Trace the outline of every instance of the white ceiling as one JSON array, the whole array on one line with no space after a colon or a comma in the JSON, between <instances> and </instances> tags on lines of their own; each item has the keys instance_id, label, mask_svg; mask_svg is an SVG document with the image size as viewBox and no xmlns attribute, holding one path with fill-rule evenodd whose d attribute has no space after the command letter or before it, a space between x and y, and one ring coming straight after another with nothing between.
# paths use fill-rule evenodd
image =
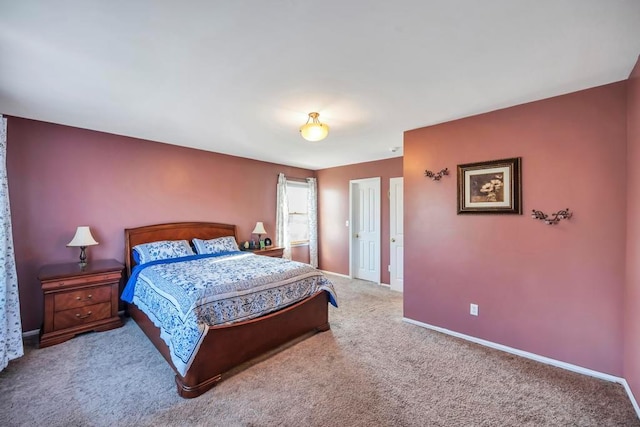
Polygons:
<instances>
[{"instance_id":1,"label":"white ceiling","mask_svg":"<svg viewBox=\"0 0 640 427\"><path fill-rule=\"evenodd\" d=\"M323 0L231 0L209 1L129 0L0 0L0 113L74 126L312 169L317 169L399 156L403 131L625 79L640 55L640 0ZM312 110L332 128L326 141L312 143L301 139L298 130Z\"/></svg>"}]
</instances>

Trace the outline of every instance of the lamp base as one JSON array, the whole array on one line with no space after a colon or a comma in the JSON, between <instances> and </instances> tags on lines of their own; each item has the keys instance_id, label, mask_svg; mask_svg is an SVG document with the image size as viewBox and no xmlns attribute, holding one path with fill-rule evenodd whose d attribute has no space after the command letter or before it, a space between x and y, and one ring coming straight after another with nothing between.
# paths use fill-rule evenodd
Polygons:
<instances>
[{"instance_id":1,"label":"lamp base","mask_svg":"<svg viewBox=\"0 0 640 427\"><path fill-rule=\"evenodd\" d=\"M80 249L81 249L80 256L80 260L79 265L82 267L86 266L87 262L86 251L86 246L81 246Z\"/></svg>"}]
</instances>

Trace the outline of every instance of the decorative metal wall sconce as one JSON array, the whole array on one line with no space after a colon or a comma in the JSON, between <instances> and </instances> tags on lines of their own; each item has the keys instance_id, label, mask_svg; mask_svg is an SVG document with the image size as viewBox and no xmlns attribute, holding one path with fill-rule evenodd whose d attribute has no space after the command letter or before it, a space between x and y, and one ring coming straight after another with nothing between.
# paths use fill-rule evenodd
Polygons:
<instances>
[{"instance_id":1,"label":"decorative metal wall sconce","mask_svg":"<svg viewBox=\"0 0 640 427\"><path fill-rule=\"evenodd\" d=\"M570 219L572 216L572 212L569 212L569 208L551 214L551 218L546 214L542 212L537 210L533 210L531 215L533 219L543 220L547 225L555 225L563 219Z\"/></svg>"},{"instance_id":2,"label":"decorative metal wall sconce","mask_svg":"<svg viewBox=\"0 0 640 427\"><path fill-rule=\"evenodd\" d=\"M425 170L425 176L432 179L432 180L437 181L441 180L442 176L449 175L448 168L445 168L436 173L433 172L428 170Z\"/></svg>"}]
</instances>

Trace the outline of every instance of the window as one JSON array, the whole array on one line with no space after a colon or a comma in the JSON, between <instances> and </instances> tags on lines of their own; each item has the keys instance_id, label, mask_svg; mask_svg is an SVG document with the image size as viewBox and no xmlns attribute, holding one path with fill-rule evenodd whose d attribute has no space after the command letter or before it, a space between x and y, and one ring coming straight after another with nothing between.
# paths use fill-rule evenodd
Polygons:
<instances>
[{"instance_id":1,"label":"window","mask_svg":"<svg viewBox=\"0 0 640 427\"><path fill-rule=\"evenodd\" d=\"M289 230L290 242L292 246L297 245L309 244L308 200L309 191L307 182L287 181L287 198L289 210L289 218L288 222Z\"/></svg>"}]
</instances>

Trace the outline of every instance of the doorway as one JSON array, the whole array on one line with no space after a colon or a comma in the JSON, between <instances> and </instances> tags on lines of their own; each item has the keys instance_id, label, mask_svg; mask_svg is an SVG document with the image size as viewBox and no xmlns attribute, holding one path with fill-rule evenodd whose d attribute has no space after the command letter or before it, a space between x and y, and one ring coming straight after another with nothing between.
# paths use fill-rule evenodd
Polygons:
<instances>
[{"instance_id":1,"label":"doorway","mask_svg":"<svg viewBox=\"0 0 640 427\"><path fill-rule=\"evenodd\" d=\"M403 247L404 243L403 222L403 177L397 178L390 178L390 253L390 289L401 292L403 291Z\"/></svg>"},{"instance_id":2,"label":"doorway","mask_svg":"<svg viewBox=\"0 0 640 427\"><path fill-rule=\"evenodd\" d=\"M381 237L380 226L380 177L350 181L350 244L349 248L350 260L350 277L380 283L380 241Z\"/></svg>"}]
</instances>

